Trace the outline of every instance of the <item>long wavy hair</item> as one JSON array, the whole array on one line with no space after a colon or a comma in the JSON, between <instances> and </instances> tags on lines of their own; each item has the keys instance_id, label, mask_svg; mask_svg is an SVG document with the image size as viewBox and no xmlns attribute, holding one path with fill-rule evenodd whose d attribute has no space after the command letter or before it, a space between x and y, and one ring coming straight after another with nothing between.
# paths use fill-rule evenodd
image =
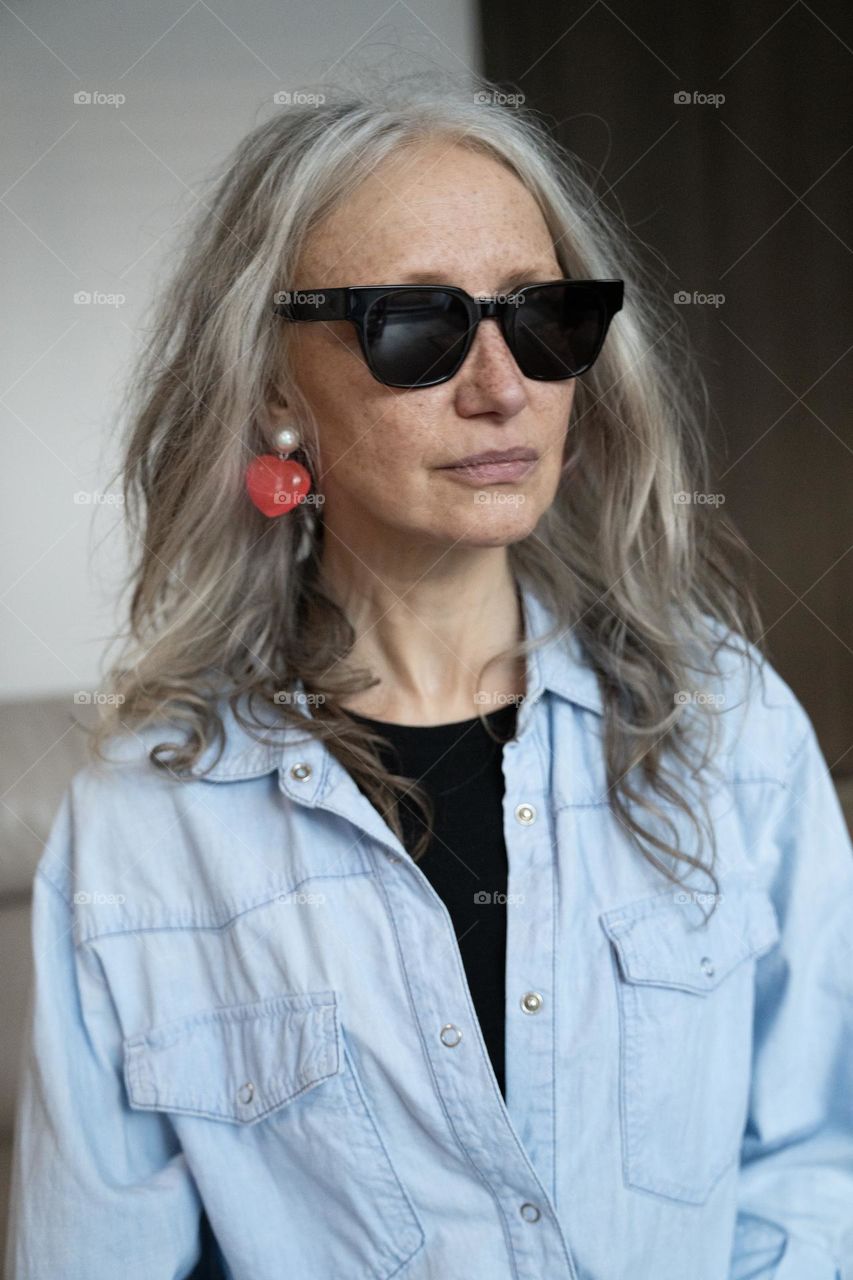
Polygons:
<instances>
[{"instance_id":1,"label":"long wavy hair","mask_svg":"<svg viewBox=\"0 0 853 1280\"><path fill-rule=\"evenodd\" d=\"M741 541L713 501L689 501L708 494L707 391L679 316L644 248L595 194L596 177L552 136L544 120L529 108L503 105L497 86L486 80L459 82L430 72L354 91L314 85L249 133L230 156L185 241L169 282L156 300L150 340L126 386L129 420L120 469L131 549L129 617L119 661L110 669L90 749L101 758L110 735L162 723L183 730L183 741L159 743L148 753L153 766L187 778L211 743L224 747L223 697L244 729L268 742L269 718L257 718L258 703L273 707L277 720L323 739L402 841L401 807L413 801L425 822L412 854L417 860L429 844L433 807L417 781L388 771L380 761L380 739L348 716L340 700L377 682L371 671L347 665L356 632L322 583L323 508L303 503L285 519L267 520L247 500L243 476L250 457L265 452L262 409L275 384L296 408L303 464L318 474L318 427L291 376L289 330L271 312L275 292L304 284L293 276L307 234L388 155L436 137L491 156L516 174L541 207L565 276L624 278L626 299L594 368L577 381L561 478L554 501L531 534L508 547L511 568L555 614L560 632L572 629L602 688L607 803L637 849L669 880L680 885L679 862L714 875L715 835L702 792L716 755L718 698L684 697L702 675L719 676L718 655L727 646L749 655L761 629ZM678 811L712 844L709 859L679 847ZM297 680L313 704L310 716L296 702ZM534 645L529 636L505 653L518 659Z\"/></svg>"}]
</instances>

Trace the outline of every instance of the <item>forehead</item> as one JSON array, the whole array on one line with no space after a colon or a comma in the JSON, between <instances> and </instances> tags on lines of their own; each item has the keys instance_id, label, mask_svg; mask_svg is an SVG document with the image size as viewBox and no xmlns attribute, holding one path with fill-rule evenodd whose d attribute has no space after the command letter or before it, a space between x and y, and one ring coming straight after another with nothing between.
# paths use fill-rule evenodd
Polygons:
<instances>
[{"instance_id":1,"label":"forehead","mask_svg":"<svg viewBox=\"0 0 853 1280\"><path fill-rule=\"evenodd\" d=\"M299 278L312 285L392 282L433 268L445 278L454 272L460 285L490 289L496 272L504 277L509 270L537 262L546 273L557 263L550 231L535 198L514 173L494 157L467 149L446 139L434 139L389 155L310 235L300 260Z\"/></svg>"}]
</instances>

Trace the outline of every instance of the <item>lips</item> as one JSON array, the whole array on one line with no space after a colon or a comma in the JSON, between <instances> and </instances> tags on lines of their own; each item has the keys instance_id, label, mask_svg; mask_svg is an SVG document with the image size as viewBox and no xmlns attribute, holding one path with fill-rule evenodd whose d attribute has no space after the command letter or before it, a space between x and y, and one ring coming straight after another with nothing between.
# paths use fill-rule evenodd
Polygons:
<instances>
[{"instance_id":1,"label":"lips","mask_svg":"<svg viewBox=\"0 0 853 1280\"><path fill-rule=\"evenodd\" d=\"M536 461L539 455L536 450L528 447L517 447L504 450L491 450L466 456L449 464L445 464L445 468L477 467L483 465L516 462L529 462Z\"/></svg>"},{"instance_id":2,"label":"lips","mask_svg":"<svg viewBox=\"0 0 853 1280\"><path fill-rule=\"evenodd\" d=\"M485 461L472 464L458 465L442 468L448 477L466 484L480 486L489 484L516 483L525 479L537 465L537 457L495 461Z\"/></svg>"}]
</instances>

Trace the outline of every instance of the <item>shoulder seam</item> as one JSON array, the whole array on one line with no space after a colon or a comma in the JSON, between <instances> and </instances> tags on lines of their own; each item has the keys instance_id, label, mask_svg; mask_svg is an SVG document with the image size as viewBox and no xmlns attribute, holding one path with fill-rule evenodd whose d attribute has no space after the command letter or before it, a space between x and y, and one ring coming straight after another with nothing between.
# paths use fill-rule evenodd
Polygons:
<instances>
[{"instance_id":1,"label":"shoulder seam","mask_svg":"<svg viewBox=\"0 0 853 1280\"><path fill-rule=\"evenodd\" d=\"M38 877L53 889L56 894L60 897L64 904L69 910L73 910L73 904L66 896L64 892L40 863L36 868L33 878Z\"/></svg>"},{"instance_id":2,"label":"shoulder seam","mask_svg":"<svg viewBox=\"0 0 853 1280\"><path fill-rule=\"evenodd\" d=\"M782 782L786 789L791 789L791 777L801 757L810 743L817 741L816 734L811 721L807 719L807 722L800 737L791 749L787 758L785 766L785 776Z\"/></svg>"}]
</instances>

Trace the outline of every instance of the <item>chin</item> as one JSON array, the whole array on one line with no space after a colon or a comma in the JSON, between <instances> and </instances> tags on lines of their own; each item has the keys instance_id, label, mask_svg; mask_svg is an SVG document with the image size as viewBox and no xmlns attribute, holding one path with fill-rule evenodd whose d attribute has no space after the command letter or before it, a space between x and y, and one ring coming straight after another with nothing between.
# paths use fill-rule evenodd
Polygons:
<instances>
[{"instance_id":1,"label":"chin","mask_svg":"<svg viewBox=\"0 0 853 1280\"><path fill-rule=\"evenodd\" d=\"M535 513L526 509L515 511L510 517L507 512L489 511L489 518L476 519L472 521L448 520L442 523L440 530L435 531L442 541L475 547L493 547L510 545L527 537L535 528L541 513L538 509Z\"/></svg>"}]
</instances>

